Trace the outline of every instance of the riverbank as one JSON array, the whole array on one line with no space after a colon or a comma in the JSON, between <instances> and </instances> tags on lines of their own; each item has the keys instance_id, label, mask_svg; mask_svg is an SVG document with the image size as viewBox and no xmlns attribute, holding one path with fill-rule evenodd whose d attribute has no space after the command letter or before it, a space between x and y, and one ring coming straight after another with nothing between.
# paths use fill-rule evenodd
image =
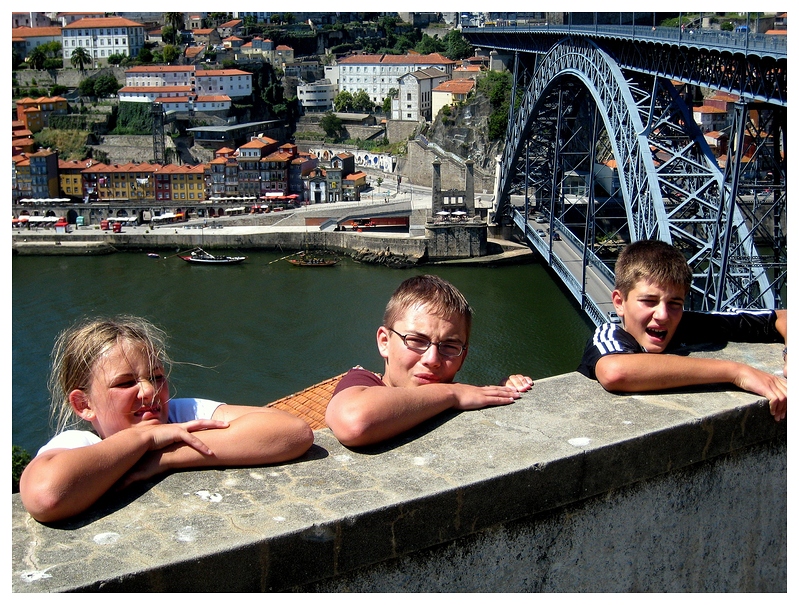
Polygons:
<instances>
[{"instance_id":1,"label":"riverbank","mask_svg":"<svg viewBox=\"0 0 799 605\"><path fill-rule=\"evenodd\" d=\"M369 262L398 267L426 264L496 265L532 262L534 258L531 248L517 242L496 238L487 238L486 255L445 259L430 259L428 252L428 240L423 236L381 231L321 231L318 227L304 226L250 225L216 225L212 228L200 229L190 223L154 229L145 226L125 227L118 233L90 228L79 228L69 233L56 233L49 229L16 232L12 234L12 255L85 255L108 254L118 251L153 252L187 250L198 246L211 250L263 250L288 251L309 249L332 251L350 256L360 262Z\"/></svg>"}]
</instances>

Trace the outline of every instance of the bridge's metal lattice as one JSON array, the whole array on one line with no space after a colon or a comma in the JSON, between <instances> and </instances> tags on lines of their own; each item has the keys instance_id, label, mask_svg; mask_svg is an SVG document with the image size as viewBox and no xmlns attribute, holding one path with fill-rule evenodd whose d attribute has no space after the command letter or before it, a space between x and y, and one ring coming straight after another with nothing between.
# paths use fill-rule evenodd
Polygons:
<instances>
[{"instance_id":1,"label":"bridge's metal lattice","mask_svg":"<svg viewBox=\"0 0 799 605\"><path fill-rule=\"evenodd\" d=\"M774 144L774 124L785 114L777 107L756 120L759 130L744 137L750 153L721 170L679 91L669 80L649 74L621 69L607 53L587 39L565 39L550 50L532 75L508 131L500 172L497 216L508 213L510 194L533 194L536 207L564 225L582 241L585 263L604 263L603 273L613 264L619 243L654 237L672 243L684 251L695 276L691 307L710 309L775 305L785 281L784 244L780 223L784 210L784 161L780 143ZM742 200L737 185L745 171L780 183L750 200ZM770 150L769 156L752 164L753 151ZM768 262L761 257L763 243L772 249ZM585 187L574 186L583 178Z\"/></svg>"}]
</instances>

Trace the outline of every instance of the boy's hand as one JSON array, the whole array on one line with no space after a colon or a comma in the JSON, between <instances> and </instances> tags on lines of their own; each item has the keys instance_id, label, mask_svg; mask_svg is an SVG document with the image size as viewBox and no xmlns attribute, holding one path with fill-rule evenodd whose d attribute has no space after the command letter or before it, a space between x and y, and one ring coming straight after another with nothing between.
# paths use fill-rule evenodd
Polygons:
<instances>
[{"instance_id":1,"label":"boy's hand","mask_svg":"<svg viewBox=\"0 0 799 605\"><path fill-rule=\"evenodd\" d=\"M758 370L742 363L738 374L733 382L737 386L745 390L762 396L768 399L770 411L776 421L782 420L787 415L787 382L784 378Z\"/></svg>"},{"instance_id":2,"label":"boy's hand","mask_svg":"<svg viewBox=\"0 0 799 605\"><path fill-rule=\"evenodd\" d=\"M515 388L520 392L524 392L530 389L534 383L530 377L519 374L515 374L508 377L499 384L502 386L509 386Z\"/></svg>"},{"instance_id":3,"label":"boy's hand","mask_svg":"<svg viewBox=\"0 0 799 605\"><path fill-rule=\"evenodd\" d=\"M512 403L521 397L521 392L514 387L508 386L476 386L457 383L453 383L452 386L458 402L453 407L454 409L465 410L475 410L490 406L506 405Z\"/></svg>"}]
</instances>

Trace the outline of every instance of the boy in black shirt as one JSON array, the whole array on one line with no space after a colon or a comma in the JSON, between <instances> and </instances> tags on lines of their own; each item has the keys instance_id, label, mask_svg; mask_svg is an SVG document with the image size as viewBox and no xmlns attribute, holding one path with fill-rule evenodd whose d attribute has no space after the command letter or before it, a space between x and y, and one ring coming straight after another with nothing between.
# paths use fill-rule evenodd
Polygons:
<instances>
[{"instance_id":1,"label":"boy in black shirt","mask_svg":"<svg viewBox=\"0 0 799 605\"><path fill-rule=\"evenodd\" d=\"M578 371L590 378L598 380L606 390L616 392L638 392L714 383L731 383L745 390L768 398L771 414L778 421L785 417L787 409L787 381L783 378L734 361L689 357L667 354L683 345L695 343L758 342L787 342L787 311L738 311L731 313L704 313L682 310L692 279L691 270L682 254L671 245L655 240L641 240L626 247L616 263L616 283L611 299L623 324L606 323L598 327L587 345ZM787 378L787 345L783 351L783 375Z\"/></svg>"}]
</instances>

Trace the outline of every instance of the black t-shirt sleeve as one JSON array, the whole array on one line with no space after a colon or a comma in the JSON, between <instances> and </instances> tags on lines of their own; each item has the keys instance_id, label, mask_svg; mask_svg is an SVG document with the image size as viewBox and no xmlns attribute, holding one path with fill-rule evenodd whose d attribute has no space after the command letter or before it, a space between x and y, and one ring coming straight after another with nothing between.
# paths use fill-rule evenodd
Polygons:
<instances>
[{"instance_id":1,"label":"black t-shirt sleeve","mask_svg":"<svg viewBox=\"0 0 799 605\"><path fill-rule=\"evenodd\" d=\"M776 328L776 313L772 310L738 310L730 312L707 312L685 311L671 344L675 346L706 343L723 344L730 342L774 343L783 342L783 338Z\"/></svg>"},{"instance_id":2,"label":"black t-shirt sleeve","mask_svg":"<svg viewBox=\"0 0 799 605\"><path fill-rule=\"evenodd\" d=\"M577 371L589 378L596 380L595 368L598 361L601 357L611 354L636 353L644 352L636 340L618 324L606 323L596 328L592 336L587 342L580 365L578 366Z\"/></svg>"}]
</instances>

